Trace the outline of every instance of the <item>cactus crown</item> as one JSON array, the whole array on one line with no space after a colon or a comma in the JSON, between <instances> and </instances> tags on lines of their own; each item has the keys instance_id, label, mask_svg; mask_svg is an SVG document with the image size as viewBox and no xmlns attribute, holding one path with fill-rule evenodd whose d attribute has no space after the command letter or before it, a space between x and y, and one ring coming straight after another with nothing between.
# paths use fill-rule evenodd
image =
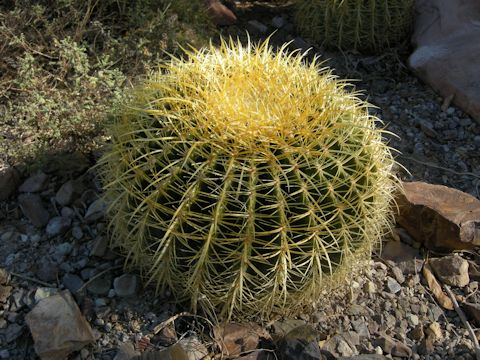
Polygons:
<instances>
[{"instance_id":1,"label":"cactus crown","mask_svg":"<svg viewBox=\"0 0 480 360\"><path fill-rule=\"evenodd\" d=\"M359 259L366 259L391 220L390 201L397 182L391 172L393 161L389 149L382 141L382 131L375 128L376 118L368 114L368 105L346 90L347 83L337 80L328 69L321 69L316 60L307 65L303 53L286 53L286 45L276 53L266 44L244 47L230 39L220 47L188 52L185 59L173 58L136 90L135 99L112 128L112 147L101 161L109 210L113 244L122 248L133 262L144 270L149 279L160 287L169 286L179 298L190 300L194 309L205 299L224 316L258 314L268 315L272 310L293 312L317 299L321 291L337 283Z\"/></svg>"}]
</instances>

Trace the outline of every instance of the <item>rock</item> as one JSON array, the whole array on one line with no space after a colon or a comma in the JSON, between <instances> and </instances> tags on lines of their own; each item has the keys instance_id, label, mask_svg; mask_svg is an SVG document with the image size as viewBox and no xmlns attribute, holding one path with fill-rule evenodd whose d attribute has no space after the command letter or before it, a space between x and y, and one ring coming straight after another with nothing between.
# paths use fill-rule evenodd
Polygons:
<instances>
[{"instance_id":1,"label":"rock","mask_svg":"<svg viewBox=\"0 0 480 360\"><path fill-rule=\"evenodd\" d=\"M207 7L207 11L213 23L218 26L225 26L232 25L236 23L237 19L234 13L224 5L217 0L205 0Z\"/></svg>"},{"instance_id":2,"label":"rock","mask_svg":"<svg viewBox=\"0 0 480 360\"><path fill-rule=\"evenodd\" d=\"M381 256L384 260L388 260L393 262L406 275L411 274L415 274L421 272L423 262L419 253L417 249L398 241L389 241L383 246Z\"/></svg>"},{"instance_id":3,"label":"rock","mask_svg":"<svg viewBox=\"0 0 480 360\"><path fill-rule=\"evenodd\" d=\"M433 339L429 337L426 337L422 339L419 345L417 350L419 355L428 355L433 353L434 351L434 343Z\"/></svg>"},{"instance_id":4,"label":"rock","mask_svg":"<svg viewBox=\"0 0 480 360\"><path fill-rule=\"evenodd\" d=\"M408 314L407 316L407 320L409 324L413 327L417 326L419 323L419 317L417 315L413 314Z\"/></svg>"},{"instance_id":5,"label":"rock","mask_svg":"<svg viewBox=\"0 0 480 360\"><path fill-rule=\"evenodd\" d=\"M76 240L80 240L82 239L84 235L82 229L78 226L74 226L72 229L72 235Z\"/></svg>"},{"instance_id":6,"label":"rock","mask_svg":"<svg viewBox=\"0 0 480 360\"><path fill-rule=\"evenodd\" d=\"M41 172L37 174L30 177L21 184L18 190L21 192L26 193L32 193L39 192L43 190L47 187L49 179L49 176Z\"/></svg>"},{"instance_id":7,"label":"rock","mask_svg":"<svg viewBox=\"0 0 480 360\"><path fill-rule=\"evenodd\" d=\"M274 27L278 29L282 28L286 23L286 21L284 17L282 16L275 16L272 20L271 22L273 26Z\"/></svg>"},{"instance_id":8,"label":"rock","mask_svg":"<svg viewBox=\"0 0 480 360\"><path fill-rule=\"evenodd\" d=\"M288 333L294 329L298 327L306 325L306 321L299 319L284 319L286 320L279 321L275 321L272 326L274 331L272 335L272 336L275 340L279 340L285 336Z\"/></svg>"},{"instance_id":9,"label":"rock","mask_svg":"<svg viewBox=\"0 0 480 360\"><path fill-rule=\"evenodd\" d=\"M91 203L91 204L87 210L87 211L84 218L87 223L92 223L104 217L107 206L104 200L102 199L98 199Z\"/></svg>"},{"instance_id":10,"label":"rock","mask_svg":"<svg viewBox=\"0 0 480 360\"><path fill-rule=\"evenodd\" d=\"M8 350L4 349L5 350L0 350L0 359L10 359L10 354Z\"/></svg>"},{"instance_id":11,"label":"rock","mask_svg":"<svg viewBox=\"0 0 480 360\"><path fill-rule=\"evenodd\" d=\"M322 347L322 350L325 350L335 356L351 356L355 355L356 351L355 347L347 342L342 335L336 334L325 342Z\"/></svg>"},{"instance_id":12,"label":"rock","mask_svg":"<svg viewBox=\"0 0 480 360\"><path fill-rule=\"evenodd\" d=\"M366 281L363 288L365 292L367 292L370 297L374 295L376 292L376 286L374 282L367 280L369 281Z\"/></svg>"},{"instance_id":13,"label":"rock","mask_svg":"<svg viewBox=\"0 0 480 360\"><path fill-rule=\"evenodd\" d=\"M83 280L78 276L74 274L73 274L68 273L63 276L62 282L65 287L73 293L77 292L84 284Z\"/></svg>"},{"instance_id":14,"label":"rock","mask_svg":"<svg viewBox=\"0 0 480 360\"><path fill-rule=\"evenodd\" d=\"M361 339L366 339L370 338L370 333L366 322L362 319L357 319L359 320L352 320L351 323L353 328L358 335L360 340Z\"/></svg>"},{"instance_id":15,"label":"rock","mask_svg":"<svg viewBox=\"0 0 480 360\"><path fill-rule=\"evenodd\" d=\"M12 195L14 194L16 190L20 180L19 175L16 169L0 161L0 201L6 200Z\"/></svg>"},{"instance_id":16,"label":"rock","mask_svg":"<svg viewBox=\"0 0 480 360\"><path fill-rule=\"evenodd\" d=\"M249 353L248 355L247 355L236 358L234 359L237 360L269 360L272 358L269 356L269 352L264 350L260 350Z\"/></svg>"},{"instance_id":17,"label":"rock","mask_svg":"<svg viewBox=\"0 0 480 360\"><path fill-rule=\"evenodd\" d=\"M66 217L74 219L75 213L73 209L69 207L63 207L61 210L60 214L62 217Z\"/></svg>"},{"instance_id":18,"label":"rock","mask_svg":"<svg viewBox=\"0 0 480 360\"><path fill-rule=\"evenodd\" d=\"M474 281L480 281L480 267L476 262L469 260L468 259L469 265L469 277Z\"/></svg>"},{"instance_id":19,"label":"rock","mask_svg":"<svg viewBox=\"0 0 480 360\"><path fill-rule=\"evenodd\" d=\"M383 353L398 357L410 357L412 352L410 348L409 348L404 344L398 341L387 335L383 334L377 339L373 341L373 346L378 346L382 349Z\"/></svg>"},{"instance_id":20,"label":"rock","mask_svg":"<svg viewBox=\"0 0 480 360\"><path fill-rule=\"evenodd\" d=\"M440 281L445 284L457 287L463 287L469 284L470 280L468 271L469 265L468 261L457 255L450 256L446 256L441 258L433 258L428 260L435 274Z\"/></svg>"},{"instance_id":21,"label":"rock","mask_svg":"<svg viewBox=\"0 0 480 360\"><path fill-rule=\"evenodd\" d=\"M80 196L84 190L81 181L77 180L69 180L60 187L56 194L55 199L61 206L66 206L72 203L75 199L75 198Z\"/></svg>"},{"instance_id":22,"label":"rock","mask_svg":"<svg viewBox=\"0 0 480 360\"><path fill-rule=\"evenodd\" d=\"M405 278L403 274L403 272L399 267L395 266L394 265L391 269L392 272L396 280L399 284L403 284L405 280Z\"/></svg>"},{"instance_id":23,"label":"rock","mask_svg":"<svg viewBox=\"0 0 480 360\"><path fill-rule=\"evenodd\" d=\"M12 290L12 286L0 285L0 303L6 303L11 293Z\"/></svg>"},{"instance_id":24,"label":"rock","mask_svg":"<svg viewBox=\"0 0 480 360\"><path fill-rule=\"evenodd\" d=\"M108 245L108 238L104 236L98 236L95 240L94 244L90 253L91 256L102 257L105 255Z\"/></svg>"},{"instance_id":25,"label":"rock","mask_svg":"<svg viewBox=\"0 0 480 360\"><path fill-rule=\"evenodd\" d=\"M296 328L287 333L283 339L279 343L277 347L278 348L279 358L282 360L315 360L322 359L322 354L317 341L315 330L309 325L305 325Z\"/></svg>"},{"instance_id":26,"label":"rock","mask_svg":"<svg viewBox=\"0 0 480 360\"><path fill-rule=\"evenodd\" d=\"M415 326L413 330L410 331L409 336L412 340L419 341L424 337L423 325L418 325L416 326Z\"/></svg>"},{"instance_id":27,"label":"rock","mask_svg":"<svg viewBox=\"0 0 480 360\"><path fill-rule=\"evenodd\" d=\"M68 231L71 225L72 221L72 219L67 217L57 216L58 217L53 217L48 223L46 229L46 233L49 238L51 238L57 236L62 235L67 231Z\"/></svg>"},{"instance_id":28,"label":"rock","mask_svg":"<svg viewBox=\"0 0 480 360\"><path fill-rule=\"evenodd\" d=\"M480 245L480 201L474 197L458 190L439 185L434 185L421 182L403 183L405 192L397 196L397 203L399 208L398 223L408 231L410 235L430 249L438 250L471 249L475 246Z\"/></svg>"},{"instance_id":29,"label":"rock","mask_svg":"<svg viewBox=\"0 0 480 360\"><path fill-rule=\"evenodd\" d=\"M265 34L268 30L268 27L262 23L256 20L252 20L248 21L248 29L249 29L251 33Z\"/></svg>"},{"instance_id":30,"label":"rock","mask_svg":"<svg viewBox=\"0 0 480 360\"><path fill-rule=\"evenodd\" d=\"M64 360L71 352L80 350L86 345L95 341L95 337L88 323L82 315L77 305L68 291L63 291L60 294L48 297L38 303L25 317L26 322L30 329L34 343L34 347L37 354L41 359L56 360Z\"/></svg>"},{"instance_id":31,"label":"rock","mask_svg":"<svg viewBox=\"0 0 480 360\"><path fill-rule=\"evenodd\" d=\"M95 295L101 296L105 296L108 295L110 288L111 288L112 280L110 275L105 275L91 281L87 286L87 291Z\"/></svg>"},{"instance_id":32,"label":"rock","mask_svg":"<svg viewBox=\"0 0 480 360\"><path fill-rule=\"evenodd\" d=\"M149 353L149 359L160 360L190 360L187 352L183 349L181 345L175 344L165 349L160 351L154 351ZM139 356L132 359L133 360L138 360L143 358Z\"/></svg>"},{"instance_id":33,"label":"rock","mask_svg":"<svg viewBox=\"0 0 480 360\"><path fill-rule=\"evenodd\" d=\"M34 302L37 303L42 300L51 296L56 295L60 292L59 291L57 288L53 288L41 287L42 288L37 288L34 295Z\"/></svg>"},{"instance_id":34,"label":"rock","mask_svg":"<svg viewBox=\"0 0 480 360\"><path fill-rule=\"evenodd\" d=\"M480 3L476 0L421 0L416 2L415 30L412 39L416 49L409 58L409 64L422 80L427 83L445 99L450 99L476 120L480 121L480 83L475 79L480 79L480 67L476 65L480 54L480 29L477 22L480 17Z\"/></svg>"},{"instance_id":35,"label":"rock","mask_svg":"<svg viewBox=\"0 0 480 360\"><path fill-rule=\"evenodd\" d=\"M429 326L425 331L425 332L427 336L432 338L434 342L435 341L438 341L443 340L443 334L439 323L437 322L432 322Z\"/></svg>"},{"instance_id":36,"label":"rock","mask_svg":"<svg viewBox=\"0 0 480 360\"><path fill-rule=\"evenodd\" d=\"M227 323L227 324L214 327L214 336L220 345L222 354L228 357L233 357L238 356L242 353L254 350L256 349L259 343L259 334L261 334L262 330L259 326L253 323L240 324L236 323Z\"/></svg>"},{"instance_id":37,"label":"rock","mask_svg":"<svg viewBox=\"0 0 480 360\"><path fill-rule=\"evenodd\" d=\"M48 260L45 260L41 261L38 267L36 272L36 276L41 280L47 282L52 282L56 280L58 275L59 269L57 265L52 262Z\"/></svg>"},{"instance_id":38,"label":"rock","mask_svg":"<svg viewBox=\"0 0 480 360\"><path fill-rule=\"evenodd\" d=\"M467 315L479 326L480 326L480 304L476 303L469 303L465 302L461 305Z\"/></svg>"},{"instance_id":39,"label":"rock","mask_svg":"<svg viewBox=\"0 0 480 360\"><path fill-rule=\"evenodd\" d=\"M114 360L132 360L141 355L140 352L136 351L132 343L130 342L121 343L114 358Z\"/></svg>"},{"instance_id":40,"label":"rock","mask_svg":"<svg viewBox=\"0 0 480 360\"><path fill-rule=\"evenodd\" d=\"M386 286L389 292L393 294L394 294L398 293L401 289L402 288L400 284L393 278L389 276L388 275Z\"/></svg>"},{"instance_id":41,"label":"rock","mask_svg":"<svg viewBox=\"0 0 480 360\"><path fill-rule=\"evenodd\" d=\"M22 335L24 328L18 324L14 323L9 325L4 329L0 329L0 338L1 340L3 338L4 339L6 344L10 343L14 341ZM0 340L0 346L3 342Z\"/></svg>"},{"instance_id":42,"label":"rock","mask_svg":"<svg viewBox=\"0 0 480 360\"><path fill-rule=\"evenodd\" d=\"M352 316L368 315L368 312L365 306L357 304L353 304L346 310L346 314Z\"/></svg>"},{"instance_id":43,"label":"rock","mask_svg":"<svg viewBox=\"0 0 480 360\"><path fill-rule=\"evenodd\" d=\"M134 295L138 292L139 285L138 276L131 274L125 274L114 279L114 289L116 293L119 297L129 297Z\"/></svg>"},{"instance_id":44,"label":"rock","mask_svg":"<svg viewBox=\"0 0 480 360\"><path fill-rule=\"evenodd\" d=\"M1 268L0 269L0 284L8 284L10 280L10 274L5 269Z\"/></svg>"},{"instance_id":45,"label":"rock","mask_svg":"<svg viewBox=\"0 0 480 360\"><path fill-rule=\"evenodd\" d=\"M290 47L293 50L301 49L303 52L309 50L307 49L311 49L311 45L305 41L302 37L296 37L292 39L292 41Z\"/></svg>"},{"instance_id":46,"label":"rock","mask_svg":"<svg viewBox=\"0 0 480 360\"><path fill-rule=\"evenodd\" d=\"M209 353L206 347L194 336L190 337L181 339L178 343L183 349L187 355L188 360L199 360L205 358Z\"/></svg>"},{"instance_id":47,"label":"rock","mask_svg":"<svg viewBox=\"0 0 480 360\"><path fill-rule=\"evenodd\" d=\"M72 253L73 249L73 245L67 242L65 242L55 246L53 253L53 256L57 262L57 263L63 261L66 257Z\"/></svg>"},{"instance_id":48,"label":"rock","mask_svg":"<svg viewBox=\"0 0 480 360\"><path fill-rule=\"evenodd\" d=\"M41 227L45 226L48 222L50 218L48 211L44 207L41 199L39 195L33 194L23 194L18 196L18 201L19 205L23 213L30 221L33 225L37 227Z\"/></svg>"}]
</instances>

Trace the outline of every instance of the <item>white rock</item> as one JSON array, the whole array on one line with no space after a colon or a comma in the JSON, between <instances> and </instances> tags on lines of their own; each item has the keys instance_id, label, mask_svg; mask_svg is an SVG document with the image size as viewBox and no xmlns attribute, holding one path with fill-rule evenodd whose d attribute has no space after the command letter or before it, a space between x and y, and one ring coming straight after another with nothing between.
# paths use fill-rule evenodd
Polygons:
<instances>
[{"instance_id":1,"label":"white rock","mask_svg":"<svg viewBox=\"0 0 480 360\"><path fill-rule=\"evenodd\" d=\"M63 291L60 294L48 297L39 302L25 317L26 322L32 335L35 350L38 356L44 359L55 360L66 359L70 353L80 350L86 345L94 342L95 338L90 326L81 313L69 291Z\"/></svg>"},{"instance_id":2,"label":"white rock","mask_svg":"<svg viewBox=\"0 0 480 360\"><path fill-rule=\"evenodd\" d=\"M419 317L417 315L413 314L408 314L407 317L407 319L410 325L413 327L417 326L419 323Z\"/></svg>"}]
</instances>

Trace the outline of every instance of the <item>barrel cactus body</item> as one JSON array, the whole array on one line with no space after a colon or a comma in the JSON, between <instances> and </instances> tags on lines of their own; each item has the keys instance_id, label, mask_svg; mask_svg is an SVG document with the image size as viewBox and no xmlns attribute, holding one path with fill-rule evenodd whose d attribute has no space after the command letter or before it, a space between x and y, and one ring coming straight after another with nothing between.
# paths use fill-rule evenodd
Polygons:
<instances>
[{"instance_id":1,"label":"barrel cactus body","mask_svg":"<svg viewBox=\"0 0 480 360\"><path fill-rule=\"evenodd\" d=\"M381 50L387 47L394 46L406 40L412 28L413 20L414 0L296 0L296 8L295 21L300 31L306 36L329 47L337 47L344 50L356 49L362 51L373 52Z\"/></svg>"},{"instance_id":2,"label":"barrel cactus body","mask_svg":"<svg viewBox=\"0 0 480 360\"><path fill-rule=\"evenodd\" d=\"M375 128L376 119L367 113L368 105L345 90L345 84L314 62L307 66L302 54L287 54L285 48L274 54L267 44L245 47L230 41L220 47L189 53L185 59L172 59L138 88L133 102L112 127L112 147L101 160L113 244L127 253L129 259L143 270L146 277L160 288L169 287L179 299L190 300L193 308L211 306L224 317L258 314L267 316L272 311L294 312L318 299L320 292L339 283L358 261L368 259L373 248L390 223L392 192L398 184L390 171L394 163L389 149L382 141L382 131Z\"/></svg>"}]
</instances>

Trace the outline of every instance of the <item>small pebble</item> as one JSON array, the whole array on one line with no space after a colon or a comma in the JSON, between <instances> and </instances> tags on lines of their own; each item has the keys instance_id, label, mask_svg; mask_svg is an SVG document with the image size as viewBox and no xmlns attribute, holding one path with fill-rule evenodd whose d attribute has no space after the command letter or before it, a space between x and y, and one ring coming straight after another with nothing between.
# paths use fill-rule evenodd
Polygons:
<instances>
[{"instance_id":1,"label":"small pebble","mask_svg":"<svg viewBox=\"0 0 480 360\"><path fill-rule=\"evenodd\" d=\"M387 278L387 289L388 289L390 293L395 294L399 292L400 292L401 288L402 288L400 284L393 278L389 276Z\"/></svg>"}]
</instances>

